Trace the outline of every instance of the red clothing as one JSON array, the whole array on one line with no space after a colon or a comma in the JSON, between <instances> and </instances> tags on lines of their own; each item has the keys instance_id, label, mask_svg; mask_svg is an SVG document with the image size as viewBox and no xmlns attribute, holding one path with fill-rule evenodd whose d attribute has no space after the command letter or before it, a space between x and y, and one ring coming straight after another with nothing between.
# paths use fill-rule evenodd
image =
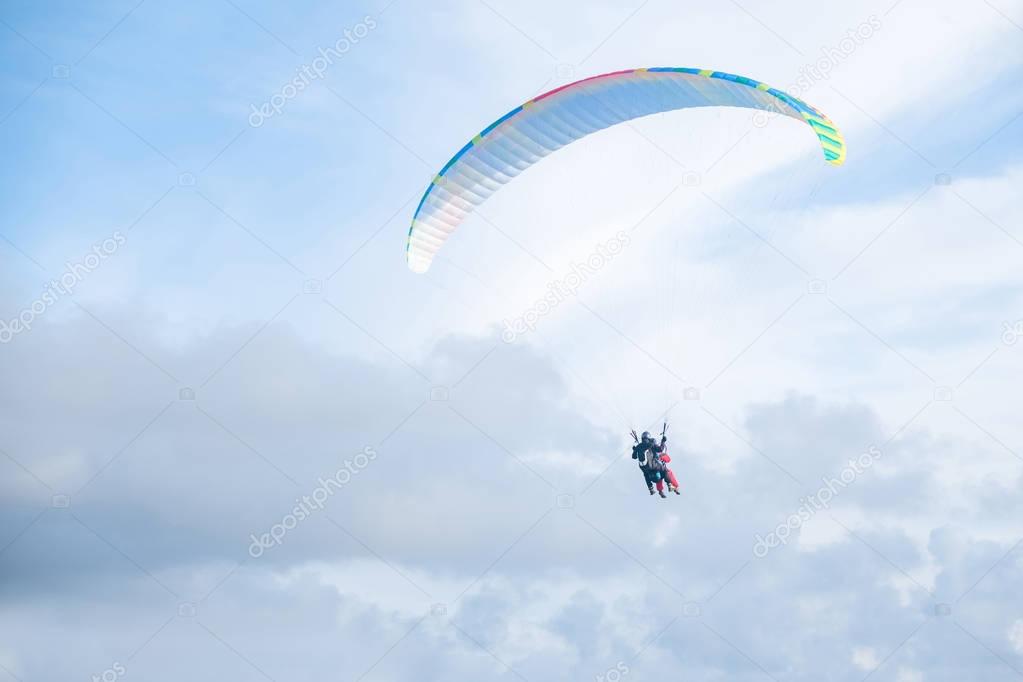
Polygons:
<instances>
[{"instance_id":1,"label":"red clothing","mask_svg":"<svg viewBox=\"0 0 1023 682\"><path fill-rule=\"evenodd\" d=\"M668 480L671 486L675 488L679 487L677 480L672 470L665 465L664 470L665 476ZM671 459L667 452L663 451L659 456L662 462L666 464L670 463ZM658 492L663 489L663 483L658 480L657 485Z\"/></svg>"}]
</instances>

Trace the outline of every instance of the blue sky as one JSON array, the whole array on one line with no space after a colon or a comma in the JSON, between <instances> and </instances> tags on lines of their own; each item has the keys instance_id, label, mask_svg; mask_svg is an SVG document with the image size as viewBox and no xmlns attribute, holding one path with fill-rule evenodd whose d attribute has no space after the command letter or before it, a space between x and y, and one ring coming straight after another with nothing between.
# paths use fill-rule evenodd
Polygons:
<instances>
[{"instance_id":1,"label":"blue sky","mask_svg":"<svg viewBox=\"0 0 1023 682\"><path fill-rule=\"evenodd\" d=\"M0 372L0 680L143 679L561 680L681 674L685 679L939 681L1023 676L1022 525L1023 430L1016 407L1023 346L1023 219L1018 202L1023 142L1023 3L1001 0L971 4L909 0L822 7L819 3L521 2L136 2L11 2L0 5L0 202ZM412 213L430 178L471 136L526 98L577 78L637 66L694 66L738 73L784 88L863 24L875 28L799 95L843 127L850 153L843 168L827 166L806 127L785 118L760 126L747 110L705 110L651 116L580 140L521 174L460 227L426 276L407 271L403 247ZM667 420L681 497L649 498L627 453L628 432ZM507 344L501 330L620 230L630 244L527 333ZM764 557L755 546L871 448L881 454ZM324 50L348 40L344 54L257 127L251 117ZM251 539L282 525L304 495L328 499L255 557ZM347 466L349 481L325 494L323 482ZM47 284L75 271L70 293Z\"/></svg>"}]
</instances>

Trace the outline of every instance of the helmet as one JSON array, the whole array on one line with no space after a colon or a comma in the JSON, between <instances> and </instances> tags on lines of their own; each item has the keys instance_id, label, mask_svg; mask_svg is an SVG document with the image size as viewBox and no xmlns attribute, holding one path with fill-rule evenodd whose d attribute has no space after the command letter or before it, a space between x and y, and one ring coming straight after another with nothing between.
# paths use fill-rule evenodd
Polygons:
<instances>
[{"instance_id":1,"label":"helmet","mask_svg":"<svg viewBox=\"0 0 1023 682\"><path fill-rule=\"evenodd\" d=\"M652 438L649 432L648 431L644 431L641 436L641 440L645 442L652 440Z\"/></svg>"}]
</instances>

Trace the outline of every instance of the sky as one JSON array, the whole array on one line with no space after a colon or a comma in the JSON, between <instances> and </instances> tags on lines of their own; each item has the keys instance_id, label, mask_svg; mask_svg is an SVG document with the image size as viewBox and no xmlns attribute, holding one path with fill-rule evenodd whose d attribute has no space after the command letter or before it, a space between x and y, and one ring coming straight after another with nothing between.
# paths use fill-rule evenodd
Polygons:
<instances>
[{"instance_id":1,"label":"sky","mask_svg":"<svg viewBox=\"0 0 1023 682\"><path fill-rule=\"evenodd\" d=\"M0 376L0 681L133 680L649 680L942 682L1023 678L1023 427L1017 406L1023 365L1023 164L1023 2L896 0L866 3L470 0L270 3L251 0L74 2L0 2ZM787 90L825 112L846 134L848 161L832 168L804 124L732 108L668 112L595 133L542 160L494 195L451 237L427 275L412 274L403 256L409 221L428 183L449 158L488 123L536 94L590 75L649 66L700 67L741 74ZM629 454L631 429L659 431L665 422L680 496L650 497ZM560 303L537 314L536 302L614 239L622 245ZM527 313L533 328L507 333Z\"/></svg>"}]
</instances>

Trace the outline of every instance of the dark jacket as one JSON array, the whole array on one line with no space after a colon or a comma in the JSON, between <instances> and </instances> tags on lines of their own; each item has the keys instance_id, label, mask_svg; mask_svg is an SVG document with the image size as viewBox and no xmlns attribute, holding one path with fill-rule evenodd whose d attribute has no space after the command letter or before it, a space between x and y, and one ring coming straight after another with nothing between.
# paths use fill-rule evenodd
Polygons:
<instances>
[{"instance_id":1,"label":"dark jacket","mask_svg":"<svg viewBox=\"0 0 1023 682\"><path fill-rule=\"evenodd\" d=\"M663 469L664 465L659 458L659 454L664 451L664 446L667 440L663 437L659 445L656 441L638 443L633 447L632 458L638 461L640 468Z\"/></svg>"},{"instance_id":2,"label":"dark jacket","mask_svg":"<svg viewBox=\"0 0 1023 682\"><path fill-rule=\"evenodd\" d=\"M632 458L638 461L640 468L646 468L648 464L647 452L649 445L648 443L639 442L632 448Z\"/></svg>"}]
</instances>

